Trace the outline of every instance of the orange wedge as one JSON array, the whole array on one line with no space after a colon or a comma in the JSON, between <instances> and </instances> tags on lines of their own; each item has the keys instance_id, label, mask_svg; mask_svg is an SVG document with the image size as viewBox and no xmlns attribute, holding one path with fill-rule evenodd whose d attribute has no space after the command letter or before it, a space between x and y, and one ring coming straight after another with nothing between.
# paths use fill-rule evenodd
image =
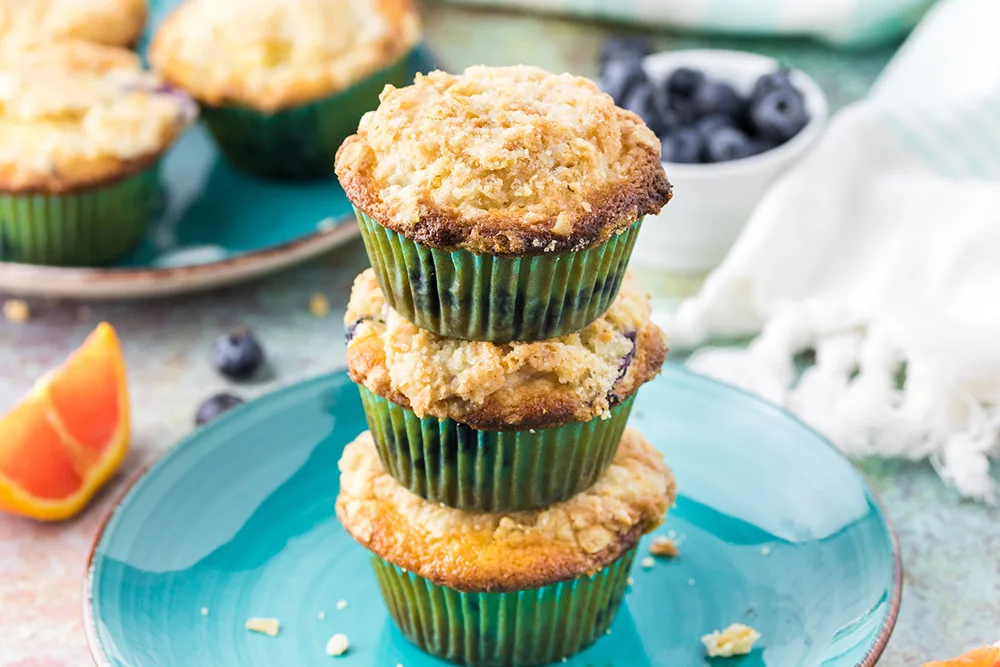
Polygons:
<instances>
[{"instance_id":1,"label":"orange wedge","mask_svg":"<svg viewBox=\"0 0 1000 667\"><path fill-rule=\"evenodd\" d=\"M0 419L0 510L41 520L53 521L65 519L76 515L119 467L128 450L130 432L128 395L124 362L119 341L112 326L102 322L64 363L41 378L26 398Z\"/></svg>"},{"instance_id":2,"label":"orange wedge","mask_svg":"<svg viewBox=\"0 0 1000 667\"><path fill-rule=\"evenodd\" d=\"M1000 643L990 646L975 649L951 660L930 662L925 664L924 667L1000 667Z\"/></svg>"}]
</instances>

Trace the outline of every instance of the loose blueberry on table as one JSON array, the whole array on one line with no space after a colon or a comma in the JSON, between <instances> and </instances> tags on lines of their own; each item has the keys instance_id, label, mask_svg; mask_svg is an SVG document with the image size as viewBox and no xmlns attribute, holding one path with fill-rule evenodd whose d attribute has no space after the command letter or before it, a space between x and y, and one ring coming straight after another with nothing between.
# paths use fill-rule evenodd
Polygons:
<instances>
[{"instance_id":1,"label":"loose blueberry on table","mask_svg":"<svg viewBox=\"0 0 1000 667\"><path fill-rule=\"evenodd\" d=\"M212 396L204 401L199 407L196 414L195 421L196 425L200 426L214 419L223 413L245 402L241 397L227 392L223 392Z\"/></svg>"},{"instance_id":2,"label":"loose blueberry on table","mask_svg":"<svg viewBox=\"0 0 1000 667\"><path fill-rule=\"evenodd\" d=\"M217 339L213 347L211 358L213 366L223 375L228 378L237 381L250 379L259 369L264 361L264 351L261 345L253 335L249 329L241 327L228 334Z\"/></svg>"},{"instance_id":3,"label":"loose blueberry on table","mask_svg":"<svg viewBox=\"0 0 1000 667\"><path fill-rule=\"evenodd\" d=\"M662 84L651 81L642 66L642 60L650 51L649 44L641 39L617 36L607 40L600 52L600 86L620 106L637 114L660 137L662 161L677 163L714 163L735 160L764 152L785 143L800 132L810 120L803 96L792 84L789 70L783 68L759 77L749 96L743 96L728 82L713 80L697 69L684 67L674 70Z\"/></svg>"}]
</instances>

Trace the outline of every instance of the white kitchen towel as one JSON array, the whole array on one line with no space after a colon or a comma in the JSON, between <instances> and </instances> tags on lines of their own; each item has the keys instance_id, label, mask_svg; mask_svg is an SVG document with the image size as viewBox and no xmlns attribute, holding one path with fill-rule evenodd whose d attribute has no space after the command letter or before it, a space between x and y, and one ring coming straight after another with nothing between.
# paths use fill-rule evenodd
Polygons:
<instances>
[{"instance_id":1,"label":"white kitchen towel","mask_svg":"<svg viewBox=\"0 0 1000 667\"><path fill-rule=\"evenodd\" d=\"M868 45L899 37L911 28L935 0L449 0L456 4L503 6L553 13L567 14L590 18L601 18L647 26L656 25L692 30L755 35L807 35L840 45Z\"/></svg>"},{"instance_id":2,"label":"white kitchen towel","mask_svg":"<svg viewBox=\"0 0 1000 667\"><path fill-rule=\"evenodd\" d=\"M776 183L760 203L727 258L709 277L701 293L663 321L675 347L695 346L713 337L761 334L745 349L702 348L688 360L691 368L744 387L792 410L852 456L929 457L942 477L966 496L993 503L997 497L988 459L1000 453L1000 53L1000 0L942 0L913 32L866 99L837 113L814 152ZM804 350L814 350L816 362L799 377L792 359Z\"/></svg>"}]
</instances>

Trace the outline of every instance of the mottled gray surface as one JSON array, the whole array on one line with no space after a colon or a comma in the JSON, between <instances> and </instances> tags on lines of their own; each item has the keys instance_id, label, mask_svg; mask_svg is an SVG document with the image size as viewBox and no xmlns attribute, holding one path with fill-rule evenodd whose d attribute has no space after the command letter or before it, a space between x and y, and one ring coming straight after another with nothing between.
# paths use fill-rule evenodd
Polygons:
<instances>
[{"instance_id":1,"label":"mottled gray surface","mask_svg":"<svg viewBox=\"0 0 1000 667\"><path fill-rule=\"evenodd\" d=\"M367 264L359 241L320 260L263 281L202 295L131 304L32 304L33 318L23 326L0 322L0 407L10 406L44 370L59 362L100 318L115 324L125 344L134 410L134 451L117 485L189 431L197 404L211 392L227 387L206 362L211 340L237 324L253 326L267 346L276 374L274 381L242 390L248 397L343 365L342 314L352 277ZM898 528L906 570L904 601L897 629L881 664L887 667L913 666L1000 638L1000 511L958 501L926 464L871 461L862 465L881 495ZM81 578L86 551L115 490L107 494L81 519L61 527L41 527L0 516L0 605L3 609L0 645L14 650L13 664L48 666L88 665L78 615ZM593 57L607 28L596 24L430 6L426 15L430 40L445 64L452 69L475 63L504 64L522 62L593 75ZM892 51L846 54L804 41L745 41L729 39L694 39L657 35L656 43L665 47L704 45L744 48L775 55L815 76L827 88L835 107L862 96ZM311 295L324 292L332 305L329 317L317 318L307 310ZM15 632L10 623L21 619L35 629L33 640ZM36 661L17 663L18 656L48 656Z\"/></svg>"}]
</instances>

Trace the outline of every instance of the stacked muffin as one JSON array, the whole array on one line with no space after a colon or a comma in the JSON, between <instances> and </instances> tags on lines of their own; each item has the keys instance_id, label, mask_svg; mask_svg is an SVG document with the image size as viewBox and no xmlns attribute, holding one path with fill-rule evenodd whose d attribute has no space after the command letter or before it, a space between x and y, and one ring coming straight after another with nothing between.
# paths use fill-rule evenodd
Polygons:
<instances>
[{"instance_id":1,"label":"stacked muffin","mask_svg":"<svg viewBox=\"0 0 1000 667\"><path fill-rule=\"evenodd\" d=\"M638 538L659 525L674 496L673 479L657 451L626 423L637 390L659 372L667 351L662 334L649 318L648 298L624 271L644 215L657 212L671 197L654 134L633 114L619 109L588 80L527 67L474 67L457 76L435 71L402 90L387 86L378 109L366 115L338 152L335 171L355 207L372 266L356 279L347 312L349 371L360 389L370 429L344 450L337 515L351 535L374 553L376 574L391 614L405 635L427 652L455 662L480 665L532 665L556 661L580 650L608 630L623 597Z\"/></svg>"}]
</instances>

